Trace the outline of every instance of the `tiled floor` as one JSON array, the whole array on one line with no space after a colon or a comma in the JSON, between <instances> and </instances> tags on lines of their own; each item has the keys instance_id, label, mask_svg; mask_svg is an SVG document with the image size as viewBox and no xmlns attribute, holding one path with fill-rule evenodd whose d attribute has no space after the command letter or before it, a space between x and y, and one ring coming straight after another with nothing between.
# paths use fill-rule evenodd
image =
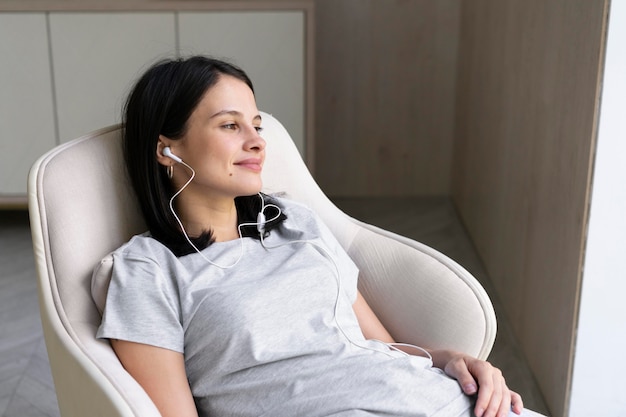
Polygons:
<instances>
[{"instance_id":1,"label":"tiled floor","mask_svg":"<svg viewBox=\"0 0 626 417\"><path fill-rule=\"evenodd\" d=\"M35 270L27 213L0 211L0 416L9 417L44 417L60 416L42 334L41 322L39 315Z\"/></svg>"},{"instance_id":2,"label":"tiled floor","mask_svg":"<svg viewBox=\"0 0 626 417\"><path fill-rule=\"evenodd\" d=\"M0 211L0 417L38 417L59 415L42 334L38 310L35 271L26 212ZM365 199L351 198L335 200L338 205L351 215L365 221L421 241L445 253L464 266L481 281L492 298L497 313L501 311L498 301L490 287L489 281L477 255L460 222L448 198ZM510 386L524 396L526 406L539 412L547 414L545 405L522 355L516 348L516 343L504 317L499 313L499 333L490 360L504 371Z\"/></svg>"}]
</instances>

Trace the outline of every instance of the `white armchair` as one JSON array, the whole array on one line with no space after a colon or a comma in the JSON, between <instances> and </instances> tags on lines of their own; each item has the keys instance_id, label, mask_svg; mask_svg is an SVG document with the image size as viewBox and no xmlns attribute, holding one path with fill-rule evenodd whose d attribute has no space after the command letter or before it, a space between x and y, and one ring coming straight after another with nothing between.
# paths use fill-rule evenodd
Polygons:
<instances>
[{"instance_id":1,"label":"white armchair","mask_svg":"<svg viewBox=\"0 0 626 417\"><path fill-rule=\"evenodd\" d=\"M101 301L106 292L106 282L91 288L92 272L100 260L132 236L146 229L126 176L122 157L120 127L115 126L89 134L51 150L34 164L29 177L29 206L34 249L39 279L40 303L45 339L62 416L159 416L158 411L145 392L123 368L108 343L94 338L101 317L93 299ZM333 204L316 184L283 126L271 115L263 113L264 138L267 142L267 155L264 171L264 192L282 192L314 209L327 224L362 271L360 290L396 340L427 347L456 349L484 359L491 350L496 335L496 320L491 302L482 287L466 270L444 255L422 244L356 220L346 215ZM100 271L106 278L107 264Z\"/></svg>"}]
</instances>

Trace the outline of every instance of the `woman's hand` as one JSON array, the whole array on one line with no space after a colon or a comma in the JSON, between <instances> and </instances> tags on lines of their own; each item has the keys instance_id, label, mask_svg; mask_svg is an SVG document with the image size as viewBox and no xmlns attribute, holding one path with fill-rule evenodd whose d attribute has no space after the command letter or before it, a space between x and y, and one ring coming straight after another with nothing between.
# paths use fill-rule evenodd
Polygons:
<instances>
[{"instance_id":1,"label":"woman's hand","mask_svg":"<svg viewBox=\"0 0 626 417\"><path fill-rule=\"evenodd\" d=\"M431 353L435 366L443 369L445 373L458 381L465 394L470 395L478 394L474 411L477 417L507 417L511 409L517 414L521 414L523 407L521 396L508 388L501 371L487 362L463 354L446 351L432 351Z\"/></svg>"},{"instance_id":2,"label":"woman's hand","mask_svg":"<svg viewBox=\"0 0 626 417\"><path fill-rule=\"evenodd\" d=\"M448 375L456 379L459 383L464 393L468 395L478 394L474 413L479 417L507 417L511 409L517 414L521 414L523 407L521 396L508 388L500 370L494 367L490 363L459 353L447 350L429 351L433 359L433 365L443 370ZM372 310L359 291L353 307L364 336L368 339L375 339L393 344L393 339Z\"/></svg>"}]
</instances>

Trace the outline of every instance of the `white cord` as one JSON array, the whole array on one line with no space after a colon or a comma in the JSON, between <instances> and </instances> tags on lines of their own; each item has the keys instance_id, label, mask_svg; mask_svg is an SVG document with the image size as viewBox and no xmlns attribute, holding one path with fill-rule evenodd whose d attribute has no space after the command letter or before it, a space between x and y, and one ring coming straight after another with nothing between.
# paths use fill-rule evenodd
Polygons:
<instances>
[{"instance_id":1,"label":"white cord","mask_svg":"<svg viewBox=\"0 0 626 417\"><path fill-rule=\"evenodd\" d=\"M265 204L265 200L262 194L259 191L258 195L261 200L261 209L258 214L256 223L251 223L248 225L256 225L260 236L261 241L263 244L264 230L265 224L269 223L279 218L282 213L280 208L273 204ZM272 207L276 209L277 213L274 217L269 220L266 220L264 212L267 207Z\"/></svg>"},{"instance_id":2,"label":"white cord","mask_svg":"<svg viewBox=\"0 0 626 417\"><path fill-rule=\"evenodd\" d=\"M282 213L280 207L271 203L266 205L262 194L258 193L261 200L261 208L256 222L241 223L237 226L240 243L241 241L240 253L236 261L230 265L224 266L216 263L207 258L193 243L189 237L181 221L177 215L173 207L173 201L191 182L195 176L195 170L189 165L182 160L179 162L191 171L192 175L187 182L169 199L169 206L171 211L182 231L188 243L194 248L196 252L210 264L222 269L228 269L233 267L239 263L243 256L244 251L244 247L241 228L245 226L257 226L262 246L266 249L269 250L292 244L309 244L314 247L333 264L337 286L337 293L334 305L333 318L338 328L345 338L353 345L359 348L385 354L392 357L391 350L399 352L407 356L411 356L397 347L398 346L411 347L424 352L432 363L432 357L429 352L418 346L402 343L389 343L374 339L371 341L380 343L388 348L387 352L368 346L362 345L352 340L348 334L344 331L337 318L342 289L339 269L337 263L327 249L317 243L307 240L297 240L285 242L281 244L272 246L266 246L264 239L264 227L266 223L269 223L279 218ZM266 222L264 212L267 207L272 207L277 210L277 214Z\"/></svg>"},{"instance_id":3,"label":"white cord","mask_svg":"<svg viewBox=\"0 0 626 417\"><path fill-rule=\"evenodd\" d=\"M402 343L391 343L381 342L386 344L390 348L396 351L401 352L407 355L409 355L408 353L398 348L398 346L412 348L422 352L426 355L431 362L433 362L433 359L431 354L425 349L421 347L412 344Z\"/></svg>"},{"instance_id":4,"label":"white cord","mask_svg":"<svg viewBox=\"0 0 626 417\"><path fill-rule=\"evenodd\" d=\"M337 318L342 289L339 269L335 260L326 248L312 241L306 240L295 240L272 246L266 246L263 235L261 233L261 243L263 247L269 250L296 243L309 244L314 247L333 264L335 279L337 283L337 293L334 305L333 318L337 327L346 340L353 345L359 348L381 353L391 357L397 357L390 352L391 350L399 352L405 356L412 356L395 346L402 346L414 348L425 353L432 362L432 356L424 349L414 345L402 343L389 343L374 339L370 339L370 341L379 343L387 347L387 350L380 350L369 346L363 345L353 340L343 329ZM275 206L279 211L278 217L280 214L280 209Z\"/></svg>"},{"instance_id":5,"label":"white cord","mask_svg":"<svg viewBox=\"0 0 626 417\"><path fill-rule=\"evenodd\" d=\"M254 225L257 223L243 223L237 226L240 243L240 253L235 262L228 266L224 266L210 260L196 247L189 237L181 221L175 211L173 204L174 199L189 185L196 175L195 170L185 162L181 160L180 163L182 164L190 170L192 174L185 184L169 199L169 207L184 235L187 241L200 256L210 264L222 269L228 269L233 267L239 263L243 256L244 250L244 241L243 243L241 228L248 225Z\"/></svg>"}]
</instances>

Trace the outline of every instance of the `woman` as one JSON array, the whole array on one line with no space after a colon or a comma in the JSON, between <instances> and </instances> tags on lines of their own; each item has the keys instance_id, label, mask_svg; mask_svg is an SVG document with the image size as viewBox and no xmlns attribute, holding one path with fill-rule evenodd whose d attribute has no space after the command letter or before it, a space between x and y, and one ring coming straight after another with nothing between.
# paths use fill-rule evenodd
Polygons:
<instances>
[{"instance_id":1,"label":"woman","mask_svg":"<svg viewBox=\"0 0 626 417\"><path fill-rule=\"evenodd\" d=\"M227 63L203 57L159 62L140 78L126 102L124 143L127 168L150 232L134 238L114 253L114 269L98 338L108 338L124 367L142 385L163 416L330 416L467 416L490 417L524 413L521 397L508 389L500 371L488 363L454 352L441 350L422 353L419 348L403 347L410 355L389 344L394 341L356 288L358 270L317 216L305 207L285 199L261 194L261 175L265 154L265 142L260 134L262 121L256 105L252 84L243 71Z\"/></svg>"}]
</instances>

